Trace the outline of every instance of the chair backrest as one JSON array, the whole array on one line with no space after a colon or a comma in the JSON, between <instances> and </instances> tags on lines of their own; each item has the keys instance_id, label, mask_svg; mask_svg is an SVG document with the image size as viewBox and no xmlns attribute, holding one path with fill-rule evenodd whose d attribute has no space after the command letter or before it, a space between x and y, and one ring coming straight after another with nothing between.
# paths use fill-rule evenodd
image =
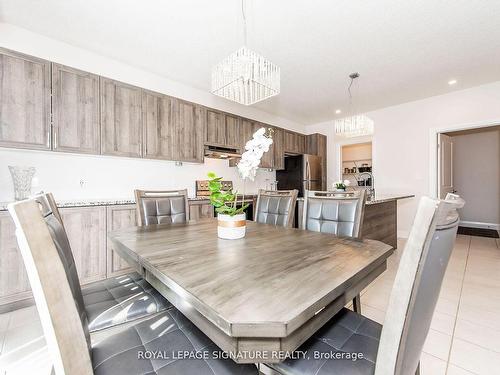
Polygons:
<instances>
[{"instance_id":1,"label":"chair backrest","mask_svg":"<svg viewBox=\"0 0 500 375\"><path fill-rule=\"evenodd\" d=\"M259 189L255 214L255 221L260 223L276 225L280 226L291 227L293 224L294 215L298 192L298 190L269 190Z\"/></svg>"},{"instance_id":2,"label":"chair backrest","mask_svg":"<svg viewBox=\"0 0 500 375\"><path fill-rule=\"evenodd\" d=\"M167 223L176 223L187 222L189 219L189 209L187 195L187 189L182 190L162 191L135 190L135 194L137 211L137 220L139 226Z\"/></svg>"},{"instance_id":3,"label":"chair backrest","mask_svg":"<svg viewBox=\"0 0 500 375\"><path fill-rule=\"evenodd\" d=\"M83 308L83 300L78 282L76 288L67 273L65 261L60 255L66 253L59 248L69 248L69 243L63 226L50 207L53 202L51 195L44 194L35 198L11 204L8 208L16 226L16 234L20 250L24 261L39 314L48 349L53 361L54 370L57 375L88 374L93 374L89 338L87 316Z\"/></svg>"},{"instance_id":4,"label":"chair backrest","mask_svg":"<svg viewBox=\"0 0 500 375\"><path fill-rule=\"evenodd\" d=\"M360 190L354 192L346 193L342 193L326 191L306 191L304 199L303 218L303 228L308 230L333 234L337 236L344 237L360 238L364 215L364 211L366 199L366 190Z\"/></svg>"},{"instance_id":5,"label":"chair backrest","mask_svg":"<svg viewBox=\"0 0 500 375\"><path fill-rule=\"evenodd\" d=\"M426 197L421 198L415 219L407 242L401 258L390 299L381 336L376 363L375 375L390 374L400 375L415 374L418 365L425 340L428 333L447 265L454 245L459 221L457 209L463 207L464 201L458 196L449 194L446 200L437 200Z\"/></svg>"}]
</instances>

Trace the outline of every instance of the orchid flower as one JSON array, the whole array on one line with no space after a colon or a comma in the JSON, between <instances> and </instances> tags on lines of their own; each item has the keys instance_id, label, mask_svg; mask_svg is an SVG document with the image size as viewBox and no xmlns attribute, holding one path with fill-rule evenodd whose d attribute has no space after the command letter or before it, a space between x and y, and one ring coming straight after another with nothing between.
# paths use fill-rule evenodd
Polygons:
<instances>
[{"instance_id":1,"label":"orchid flower","mask_svg":"<svg viewBox=\"0 0 500 375\"><path fill-rule=\"evenodd\" d=\"M263 126L255 132L250 140L245 145L245 151L242 155L241 159L237 166L240 175L242 179L248 179L254 181L257 171L259 165L264 153L269 151L270 146L273 142L272 138L266 134L266 130Z\"/></svg>"}]
</instances>

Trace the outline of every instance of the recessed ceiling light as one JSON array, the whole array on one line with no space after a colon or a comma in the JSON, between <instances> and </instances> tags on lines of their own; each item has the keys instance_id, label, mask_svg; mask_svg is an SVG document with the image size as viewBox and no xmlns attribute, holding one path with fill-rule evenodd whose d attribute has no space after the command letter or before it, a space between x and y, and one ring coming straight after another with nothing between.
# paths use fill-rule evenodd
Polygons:
<instances>
[{"instance_id":1,"label":"recessed ceiling light","mask_svg":"<svg viewBox=\"0 0 500 375\"><path fill-rule=\"evenodd\" d=\"M453 79L447 82L449 83L447 84L451 85L455 85L457 82L457 80L455 79Z\"/></svg>"},{"instance_id":2,"label":"recessed ceiling light","mask_svg":"<svg viewBox=\"0 0 500 375\"><path fill-rule=\"evenodd\" d=\"M338 108L335 112L336 114L340 114L342 111L339 109Z\"/></svg>"}]
</instances>

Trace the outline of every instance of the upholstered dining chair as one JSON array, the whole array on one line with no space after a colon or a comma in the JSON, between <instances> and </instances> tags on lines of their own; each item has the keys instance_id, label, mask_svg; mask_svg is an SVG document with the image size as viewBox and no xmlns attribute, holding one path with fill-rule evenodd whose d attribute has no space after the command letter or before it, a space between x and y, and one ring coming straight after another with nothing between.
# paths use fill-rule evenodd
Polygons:
<instances>
[{"instance_id":1,"label":"upholstered dining chair","mask_svg":"<svg viewBox=\"0 0 500 375\"><path fill-rule=\"evenodd\" d=\"M360 238L361 234L366 196L365 189L354 192L340 194L336 192L324 191L306 191L305 195L303 213L303 228L308 230L333 234L342 237Z\"/></svg>"},{"instance_id":2,"label":"upholstered dining chair","mask_svg":"<svg viewBox=\"0 0 500 375\"><path fill-rule=\"evenodd\" d=\"M99 281L80 287L80 283L73 254L65 232L64 225L52 194L48 193L34 198L42 208L50 231L60 231L60 242L57 247L71 285L77 292L78 302L86 314L88 327L90 332L111 328L129 322L142 319L172 307L169 302L136 272L114 277Z\"/></svg>"},{"instance_id":3,"label":"upholstered dining chair","mask_svg":"<svg viewBox=\"0 0 500 375\"><path fill-rule=\"evenodd\" d=\"M136 201L138 226L167 223L179 223L189 221L189 209L187 195L187 189L181 190L162 191L158 190L134 190Z\"/></svg>"},{"instance_id":4,"label":"upholstered dining chair","mask_svg":"<svg viewBox=\"0 0 500 375\"><path fill-rule=\"evenodd\" d=\"M297 200L298 190L268 190L260 189L257 198L255 214L255 221L261 223L279 226L291 227L293 224L296 202Z\"/></svg>"},{"instance_id":5,"label":"upholstered dining chair","mask_svg":"<svg viewBox=\"0 0 500 375\"><path fill-rule=\"evenodd\" d=\"M87 323L88 315L83 303L83 297L77 280L71 278L68 272L66 255L69 244L64 227L45 200L47 195L11 204L8 208L16 226L16 234L39 314L48 349L53 361L55 375L91 375L153 374L168 373L184 375L199 374L204 375L257 374L257 368L253 365L238 365L230 359L221 359L209 355L218 348L210 340L176 309L168 310L108 337L92 347ZM171 358L176 353L181 353L185 351L201 353L209 359L194 359L176 360ZM147 352L160 350L170 358L152 358Z\"/></svg>"},{"instance_id":6,"label":"upholstered dining chair","mask_svg":"<svg viewBox=\"0 0 500 375\"><path fill-rule=\"evenodd\" d=\"M363 374L388 375L407 375L419 373L419 362L423 346L428 333L447 265L454 245L459 221L457 209L463 207L464 201L458 196L449 194L445 200L437 200L424 197L420 200L416 216L397 271L383 326L363 316L345 308L328 322L297 350L308 352L309 359L288 360L282 363L265 365L262 371L268 374L335 375ZM320 354L313 355L313 350L317 353L338 353L339 358L330 360L322 358ZM357 360L347 359L345 353L357 355Z\"/></svg>"}]
</instances>

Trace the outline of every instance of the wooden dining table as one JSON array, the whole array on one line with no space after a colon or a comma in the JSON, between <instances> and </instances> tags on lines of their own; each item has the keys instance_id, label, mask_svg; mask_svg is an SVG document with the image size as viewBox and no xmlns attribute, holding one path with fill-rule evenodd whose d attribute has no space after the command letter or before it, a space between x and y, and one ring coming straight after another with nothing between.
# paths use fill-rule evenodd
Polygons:
<instances>
[{"instance_id":1,"label":"wooden dining table","mask_svg":"<svg viewBox=\"0 0 500 375\"><path fill-rule=\"evenodd\" d=\"M386 269L387 259L393 252L393 247L378 241L341 238L329 234L248 222L246 237L236 240L226 240L217 238L217 222L214 218L185 223L155 225L122 229L109 233L115 251L137 270L154 287L223 351L238 363L277 363L285 359L365 288Z\"/></svg>"}]
</instances>

